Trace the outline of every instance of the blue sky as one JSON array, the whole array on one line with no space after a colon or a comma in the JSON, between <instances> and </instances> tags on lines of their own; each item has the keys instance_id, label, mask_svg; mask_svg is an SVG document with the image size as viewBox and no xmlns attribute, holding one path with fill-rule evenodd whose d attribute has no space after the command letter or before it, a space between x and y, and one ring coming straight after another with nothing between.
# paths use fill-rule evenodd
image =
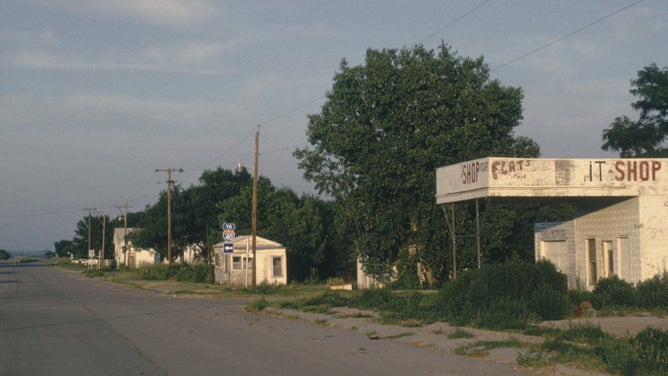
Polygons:
<instances>
[{"instance_id":1,"label":"blue sky","mask_svg":"<svg viewBox=\"0 0 668 376\"><path fill-rule=\"evenodd\" d=\"M403 48L419 43L434 49L443 41L464 56L483 57L492 70L491 78L524 90L524 119L515 134L533 138L541 146L544 157L615 157L601 151L601 132L619 115L637 116L631 108L630 81L640 69L653 62L661 67L668 66L668 2L661 0L538 1L534 0L297 1L129 0L5 0L0 3L0 247L9 250L52 249L55 241L72 238L75 224L90 206L113 217L120 213L114 206L127 203L135 212L156 201L167 177L154 169L183 168L184 172L173 177L184 187L196 184L202 170L253 164L254 132L260 124L260 174L269 177L275 185L291 187L298 192L311 192L311 185L303 181L291 151L306 144L306 115L318 112L342 58L354 66L362 63L366 48Z\"/></svg>"}]
</instances>

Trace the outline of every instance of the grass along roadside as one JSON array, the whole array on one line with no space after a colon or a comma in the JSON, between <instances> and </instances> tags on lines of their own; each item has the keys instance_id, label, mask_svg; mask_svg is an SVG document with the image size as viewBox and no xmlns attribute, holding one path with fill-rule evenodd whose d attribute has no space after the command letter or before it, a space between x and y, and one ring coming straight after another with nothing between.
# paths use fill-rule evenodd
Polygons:
<instances>
[{"instance_id":1,"label":"grass along roadside","mask_svg":"<svg viewBox=\"0 0 668 376\"><path fill-rule=\"evenodd\" d=\"M246 307L250 311L262 311L269 307L336 316L335 307L349 307L368 312L349 315L351 319L372 321L381 325L398 325L417 329L431 323L450 321L443 317L444 308L450 308L447 291L440 291L436 294L417 291L392 291L386 289L330 292L325 284L292 284L285 286L261 285L254 289L246 288L233 289L222 286L186 281L163 266L151 269L115 270L87 270L81 266L77 267L89 276L102 278L110 282L165 294L171 294L183 296L217 298L241 297L255 299ZM443 336L446 340L463 340L469 342L457 348L456 352L470 356L486 356L495 349L506 348L518 349L516 363L530 367L543 367L555 364L566 364L585 369L604 370L625 375L668 374L668 331L648 328L631 337L614 337L602 331L600 327L592 325L577 325L565 329L545 328L523 324L525 334L542 339L538 343L515 340L494 340L462 338L451 339ZM481 328L485 322L478 320L471 323L453 322L457 326ZM520 307L512 299L502 302L509 313ZM665 279L657 279L655 290L661 292L666 284ZM428 347L438 347L435 343L415 339L412 343L428 344ZM330 325L329 318L317 318L319 325ZM188 269L186 276L195 276L202 273ZM495 323L507 317L502 315L487 321ZM505 333L521 333L517 327ZM404 332L396 338L400 340L409 332ZM462 331L454 337L467 337ZM393 335L383 335L383 339L391 339ZM607 300L606 307L615 307ZM76 265L65 266L77 270ZM607 289L617 288L618 283ZM586 297L597 297L591 294ZM472 306L466 309L476 309Z\"/></svg>"}]
</instances>

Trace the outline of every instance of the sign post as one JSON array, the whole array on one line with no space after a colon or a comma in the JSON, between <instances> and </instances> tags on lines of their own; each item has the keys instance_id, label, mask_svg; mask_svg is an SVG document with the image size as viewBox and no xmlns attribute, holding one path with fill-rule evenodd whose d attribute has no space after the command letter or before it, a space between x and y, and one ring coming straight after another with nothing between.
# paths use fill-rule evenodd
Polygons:
<instances>
[{"instance_id":1,"label":"sign post","mask_svg":"<svg viewBox=\"0 0 668 376\"><path fill-rule=\"evenodd\" d=\"M233 242L235 237L235 223L223 223L223 237L224 241L223 246L223 252L225 256L227 261L228 275L228 286L231 286L231 281L233 258L234 246Z\"/></svg>"}]
</instances>

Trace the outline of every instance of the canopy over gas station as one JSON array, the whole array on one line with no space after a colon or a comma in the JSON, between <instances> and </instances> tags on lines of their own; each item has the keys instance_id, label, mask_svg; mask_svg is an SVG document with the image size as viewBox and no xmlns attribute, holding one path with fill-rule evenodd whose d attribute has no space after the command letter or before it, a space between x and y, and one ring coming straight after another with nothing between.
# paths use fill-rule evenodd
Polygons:
<instances>
[{"instance_id":1,"label":"canopy over gas station","mask_svg":"<svg viewBox=\"0 0 668 376\"><path fill-rule=\"evenodd\" d=\"M567 276L569 287L584 286L591 289L599 279L614 276L635 283L668 271L668 232L664 230L668 219L668 159L533 159L488 157L442 167L436 170L436 204L447 204L484 198L493 201L514 201L523 202L553 200L573 202L575 211L574 219L558 222L536 223L534 234L536 260L549 259Z\"/></svg>"},{"instance_id":2,"label":"canopy over gas station","mask_svg":"<svg viewBox=\"0 0 668 376\"><path fill-rule=\"evenodd\" d=\"M668 159L530 159L489 157L442 167L436 170L436 204L451 203L479 198L498 197L510 198L517 197L550 198L583 197L633 197L643 195L665 195L668 190Z\"/></svg>"}]
</instances>

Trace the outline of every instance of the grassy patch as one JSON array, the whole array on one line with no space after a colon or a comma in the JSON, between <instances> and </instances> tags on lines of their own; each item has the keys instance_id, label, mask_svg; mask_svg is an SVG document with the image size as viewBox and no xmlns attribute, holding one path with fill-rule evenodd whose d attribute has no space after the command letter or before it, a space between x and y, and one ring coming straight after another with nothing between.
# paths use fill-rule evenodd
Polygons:
<instances>
[{"instance_id":1,"label":"grassy patch","mask_svg":"<svg viewBox=\"0 0 668 376\"><path fill-rule=\"evenodd\" d=\"M271 304L264 298L260 298L260 299L254 301L250 303L246 306L246 310L250 312L261 312Z\"/></svg>"}]
</instances>

